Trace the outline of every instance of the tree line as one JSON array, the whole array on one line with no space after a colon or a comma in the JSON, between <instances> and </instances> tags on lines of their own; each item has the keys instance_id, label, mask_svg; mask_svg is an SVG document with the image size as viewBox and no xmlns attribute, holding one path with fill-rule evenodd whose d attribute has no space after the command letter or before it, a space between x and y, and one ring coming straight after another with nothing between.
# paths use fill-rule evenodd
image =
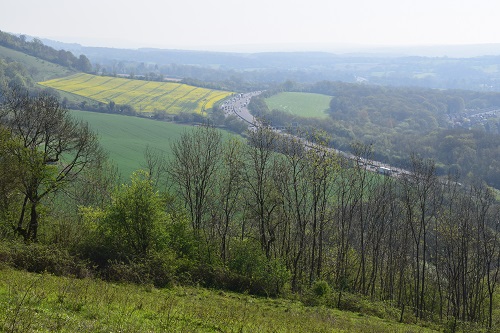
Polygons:
<instances>
[{"instance_id":1,"label":"tree line","mask_svg":"<svg viewBox=\"0 0 500 333\"><path fill-rule=\"evenodd\" d=\"M462 321L492 327L500 262L499 204L491 189L479 182L464 185L452 174L445 178L437 178L435 162L412 155L409 174L393 177L370 172L362 162L373 154L370 146L354 143L352 149L358 158L348 160L331 152L322 141L324 134L310 135L315 144L306 149L303 142L291 136L281 136L264 127L248 132L246 141L224 136L214 128L201 126L185 132L171 145L172 155L167 158L157 151L146 149L144 170L136 172L127 184L117 185L116 171L107 164L95 136L86 125L72 120L53 97L13 91L3 97L0 140L0 218L2 239L20 238L25 241L52 244L91 264L104 277L165 286L173 282L192 283L271 296L289 293L304 295L318 286L332 288L328 304L344 309L351 294L389 303L398 309L401 322L410 317L449 323L454 328Z\"/></svg>"},{"instance_id":2,"label":"tree line","mask_svg":"<svg viewBox=\"0 0 500 333\"><path fill-rule=\"evenodd\" d=\"M66 67L71 68L88 73L92 72L92 65L87 57L82 53L78 58L69 51L61 50L56 50L50 46L44 45L40 39L34 37L30 42L25 35L16 36L5 32L0 31L0 45L13 49L50 62Z\"/></svg>"}]
</instances>

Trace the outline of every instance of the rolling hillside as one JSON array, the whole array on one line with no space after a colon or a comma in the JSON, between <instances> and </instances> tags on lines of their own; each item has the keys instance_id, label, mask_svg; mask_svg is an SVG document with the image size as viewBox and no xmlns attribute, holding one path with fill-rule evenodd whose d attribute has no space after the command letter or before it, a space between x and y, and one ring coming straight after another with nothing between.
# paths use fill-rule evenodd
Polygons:
<instances>
[{"instance_id":1,"label":"rolling hillside","mask_svg":"<svg viewBox=\"0 0 500 333\"><path fill-rule=\"evenodd\" d=\"M1 46L0 47L0 58L6 59L17 62L23 65L28 71L33 78L34 81L43 81L65 76L67 76L74 73L74 71L59 65L37 58L15 50Z\"/></svg>"},{"instance_id":2,"label":"rolling hillside","mask_svg":"<svg viewBox=\"0 0 500 333\"><path fill-rule=\"evenodd\" d=\"M40 82L41 85L89 98L107 104L111 102L121 105L127 104L133 107L136 111L150 113L157 111L163 111L169 114L178 114L182 112L190 112L203 113L204 111L213 107L214 103L231 95L232 92L207 89L173 82L156 82L110 77L105 77L80 73L63 78Z\"/></svg>"}]
</instances>

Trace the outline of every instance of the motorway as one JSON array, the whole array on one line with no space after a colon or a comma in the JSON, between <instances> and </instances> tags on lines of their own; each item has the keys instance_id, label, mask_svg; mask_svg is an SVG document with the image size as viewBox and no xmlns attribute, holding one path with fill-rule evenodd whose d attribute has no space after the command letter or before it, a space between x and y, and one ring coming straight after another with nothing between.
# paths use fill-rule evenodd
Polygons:
<instances>
[{"instance_id":1,"label":"motorway","mask_svg":"<svg viewBox=\"0 0 500 333\"><path fill-rule=\"evenodd\" d=\"M249 124L249 128L255 127L259 126L257 119L252 116L248 108L248 104L252 97L260 95L263 91L254 91L256 92L244 93L240 93L236 94L222 104L221 107L225 112L226 116L233 114ZM410 171L403 169L394 167L378 161L362 158L358 158L354 155L348 152L341 151L334 148L327 148L331 151L348 159L356 161L356 160L369 171L381 173L395 177L399 177L403 175L409 175ZM305 140L302 138L297 137L299 140L304 142L304 145L310 148L314 148L314 144ZM274 131L283 135L284 135L280 130L274 129Z\"/></svg>"},{"instance_id":2,"label":"motorway","mask_svg":"<svg viewBox=\"0 0 500 333\"><path fill-rule=\"evenodd\" d=\"M225 112L226 116L230 114L233 114L249 124L249 126L256 126L257 121L251 114L248 109L248 104L252 97L260 95L263 92L259 91L247 93L242 93L236 94L222 104L221 107Z\"/></svg>"}]
</instances>

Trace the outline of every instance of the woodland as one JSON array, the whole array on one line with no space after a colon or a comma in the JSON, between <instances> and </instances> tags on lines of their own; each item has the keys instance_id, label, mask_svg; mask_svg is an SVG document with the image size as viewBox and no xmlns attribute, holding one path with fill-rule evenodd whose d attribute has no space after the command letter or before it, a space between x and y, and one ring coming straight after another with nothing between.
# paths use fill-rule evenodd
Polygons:
<instances>
[{"instance_id":1,"label":"woodland","mask_svg":"<svg viewBox=\"0 0 500 333\"><path fill-rule=\"evenodd\" d=\"M274 89L270 89L251 101L249 106L255 115L264 119L274 126L289 126L293 123L298 123L305 136L310 132L324 132L328 145L349 152L353 143L357 142L372 146L373 159L404 168L409 166L410 156L415 153L424 158L432 159L435 163L437 175L445 176L449 173L458 173L462 179L480 179L498 189L500 185L500 152L498 143L500 139L500 117L496 115L488 118L474 115L484 111L500 109L500 93L455 90L440 90L420 88L399 88L325 81L310 85L288 81ZM320 93L331 96L330 107L326 111L329 117L319 119L302 117L278 110L269 110L265 102L265 98L283 91L294 91Z\"/></svg>"}]
</instances>

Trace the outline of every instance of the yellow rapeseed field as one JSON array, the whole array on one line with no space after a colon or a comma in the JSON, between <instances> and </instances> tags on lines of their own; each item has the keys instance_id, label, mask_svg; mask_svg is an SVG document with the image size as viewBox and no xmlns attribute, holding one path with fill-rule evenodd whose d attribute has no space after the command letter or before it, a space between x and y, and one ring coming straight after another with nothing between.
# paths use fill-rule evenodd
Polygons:
<instances>
[{"instance_id":1,"label":"yellow rapeseed field","mask_svg":"<svg viewBox=\"0 0 500 333\"><path fill-rule=\"evenodd\" d=\"M41 85L93 99L104 103L108 103L112 101L118 104L128 104L134 107L138 112L145 112L164 111L170 114L177 114L181 112L194 112L201 113L205 110L212 108L214 103L232 94L232 92L209 89L191 86L185 84L170 82L155 82L112 77L108 77L79 73L67 77L40 82Z\"/></svg>"}]
</instances>

